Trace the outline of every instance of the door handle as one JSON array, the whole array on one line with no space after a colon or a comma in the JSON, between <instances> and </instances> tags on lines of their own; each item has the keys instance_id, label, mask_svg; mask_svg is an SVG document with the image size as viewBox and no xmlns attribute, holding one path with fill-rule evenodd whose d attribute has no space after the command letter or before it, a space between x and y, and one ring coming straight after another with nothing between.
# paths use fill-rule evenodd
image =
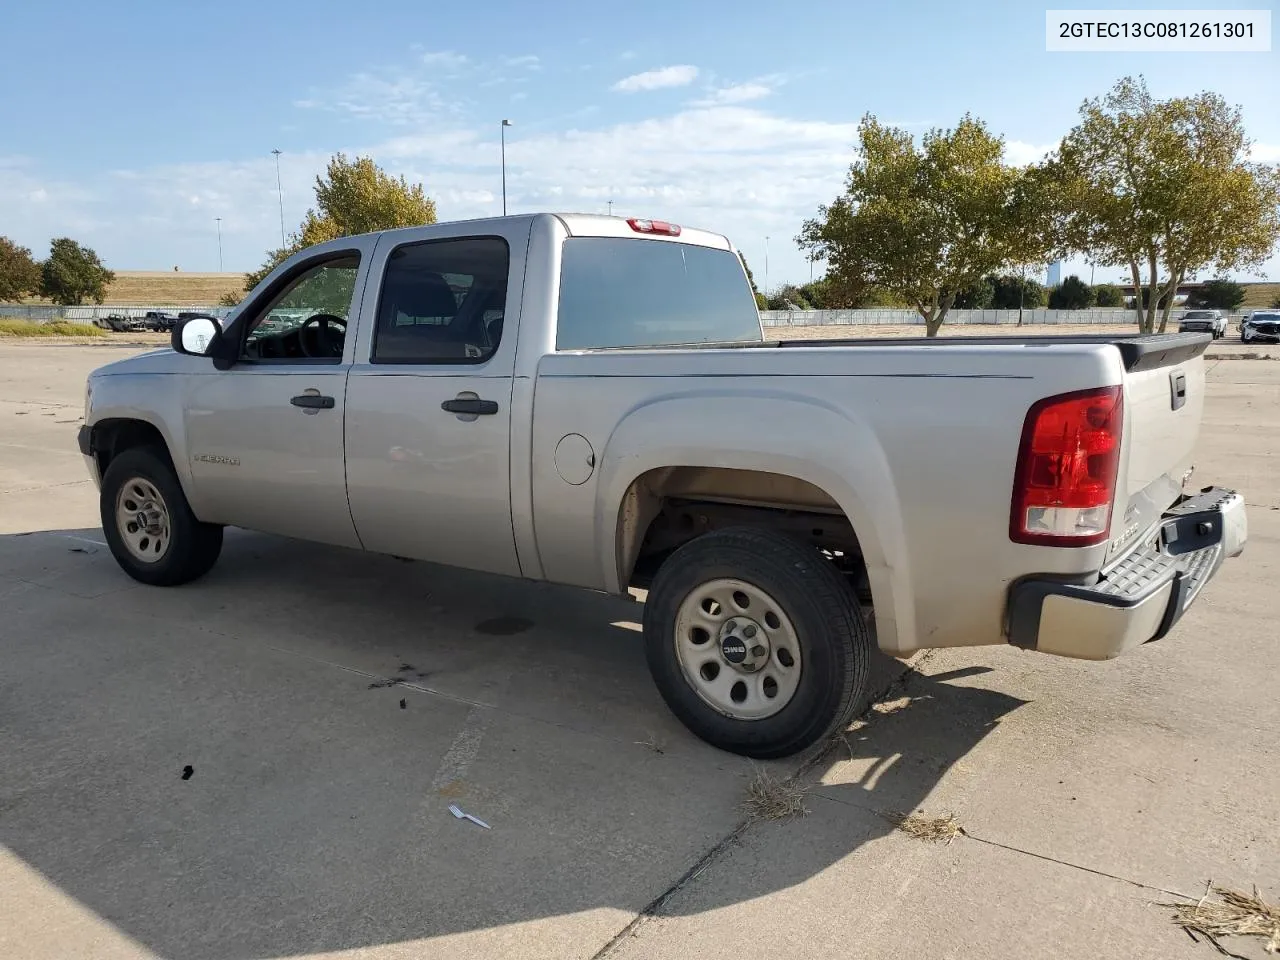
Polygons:
<instances>
[{"instance_id":1,"label":"door handle","mask_svg":"<svg viewBox=\"0 0 1280 960\"><path fill-rule=\"evenodd\" d=\"M498 402L476 398L456 398L442 402L441 407L444 411L457 414L484 415L494 415L499 411Z\"/></svg>"},{"instance_id":2,"label":"door handle","mask_svg":"<svg viewBox=\"0 0 1280 960\"><path fill-rule=\"evenodd\" d=\"M322 409L332 409L335 405L335 401L333 397L309 393L304 394L292 397L290 401L292 405L303 408Z\"/></svg>"}]
</instances>

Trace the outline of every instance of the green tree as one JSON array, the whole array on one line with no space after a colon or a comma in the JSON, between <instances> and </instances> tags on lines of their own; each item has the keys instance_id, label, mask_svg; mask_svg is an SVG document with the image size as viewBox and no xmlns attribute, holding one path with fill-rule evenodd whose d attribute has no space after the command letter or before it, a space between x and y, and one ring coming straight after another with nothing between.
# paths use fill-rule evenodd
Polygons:
<instances>
[{"instance_id":1,"label":"green tree","mask_svg":"<svg viewBox=\"0 0 1280 960\"><path fill-rule=\"evenodd\" d=\"M1187 307L1213 308L1232 312L1244 302L1246 295L1244 286L1224 277L1219 277L1207 281L1203 288L1192 291L1187 300Z\"/></svg>"},{"instance_id":2,"label":"green tree","mask_svg":"<svg viewBox=\"0 0 1280 960\"><path fill-rule=\"evenodd\" d=\"M993 277L984 277L975 284L957 295L953 305L953 309L989 309L993 307L995 295Z\"/></svg>"},{"instance_id":3,"label":"green tree","mask_svg":"<svg viewBox=\"0 0 1280 960\"><path fill-rule=\"evenodd\" d=\"M246 276L244 290L250 292L278 265L303 248L337 238L390 229L431 224L437 221L436 201L426 196L423 184L409 184L403 176L393 177L381 170L369 156L349 159L341 152L330 159L324 175L317 176L315 188L316 206L308 210L299 228L282 248L270 251L262 267Z\"/></svg>"},{"instance_id":4,"label":"green tree","mask_svg":"<svg viewBox=\"0 0 1280 960\"><path fill-rule=\"evenodd\" d=\"M1113 284L1099 284L1094 287L1095 303L1097 307L1120 307L1124 305L1124 297L1119 287Z\"/></svg>"},{"instance_id":5,"label":"green tree","mask_svg":"<svg viewBox=\"0 0 1280 960\"><path fill-rule=\"evenodd\" d=\"M745 270L752 292L759 310L765 310L769 309L767 300L759 290L755 282L753 274L742 252L738 250L738 254Z\"/></svg>"},{"instance_id":6,"label":"green tree","mask_svg":"<svg viewBox=\"0 0 1280 960\"><path fill-rule=\"evenodd\" d=\"M1128 266L1135 287L1141 287L1145 272L1147 296L1135 299L1139 330L1147 334L1155 329L1156 309L1162 309L1160 331L1166 329L1175 289L1188 276L1203 269L1227 270L1257 266L1268 258L1280 233L1280 174L1275 167L1251 162L1240 110L1212 92L1157 101L1141 78L1122 78L1104 97L1084 101L1078 122L1043 168L1042 184L1052 184L1058 217L1056 238L1063 250L1083 252L1098 264Z\"/></svg>"},{"instance_id":7,"label":"green tree","mask_svg":"<svg viewBox=\"0 0 1280 960\"><path fill-rule=\"evenodd\" d=\"M1050 309L1061 310L1075 310L1086 309L1094 304L1094 293L1092 288L1077 276L1071 275L1064 280L1061 285L1052 289L1049 294L1048 303Z\"/></svg>"},{"instance_id":8,"label":"green tree","mask_svg":"<svg viewBox=\"0 0 1280 960\"><path fill-rule=\"evenodd\" d=\"M16 244L6 237L0 236L0 301L20 301L25 297L39 292L41 284L41 275L39 266L32 257L30 250Z\"/></svg>"},{"instance_id":9,"label":"green tree","mask_svg":"<svg viewBox=\"0 0 1280 960\"><path fill-rule=\"evenodd\" d=\"M103 266L97 254L92 250L68 238L52 240L50 254L41 266L41 294L56 303L63 305L81 305L88 299L100 305L104 300L107 288L115 277L114 273Z\"/></svg>"},{"instance_id":10,"label":"green tree","mask_svg":"<svg viewBox=\"0 0 1280 960\"><path fill-rule=\"evenodd\" d=\"M1006 264L1036 260L1046 233L1041 228L1040 185L1003 161L1004 142L967 114L953 130L930 130L918 148L907 131L882 125L869 114L860 123L858 159L850 166L845 192L806 223L796 241L814 258L827 261L830 275L856 286L879 288L913 306L925 321L927 336L936 336L957 296Z\"/></svg>"},{"instance_id":11,"label":"green tree","mask_svg":"<svg viewBox=\"0 0 1280 960\"><path fill-rule=\"evenodd\" d=\"M993 307L997 309L1011 310L1022 309L1034 309L1044 306L1046 302L1045 290L1035 279L1010 273L993 278Z\"/></svg>"},{"instance_id":12,"label":"green tree","mask_svg":"<svg viewBox=\"0 0 1280 960\"><path fill-rule=\"evenodd\" d=\"M793 306L802 310L813 309L812 305L804 295L800 288L792 284L786 284L776 290L774 294L768 298L768 309L775 310L788 310Z\"/></svg>"}]
</instances>

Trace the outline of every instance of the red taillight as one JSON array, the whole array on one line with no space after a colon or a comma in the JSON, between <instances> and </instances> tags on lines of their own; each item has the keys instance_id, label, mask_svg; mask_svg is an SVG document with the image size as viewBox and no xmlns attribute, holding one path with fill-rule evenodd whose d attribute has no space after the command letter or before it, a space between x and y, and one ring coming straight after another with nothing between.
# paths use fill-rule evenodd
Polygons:
<instances>
[{"instance_id":1,"label":"red taillight","mask_svg":"<svg viewBox=\"0 0 1280 960\"><path fill-rule=\"evenodd\" d=\"M1122 388L1117 386L1052 396L1033 405L1026 416L1015 472L1009 535L1014 542L1054 546L1088 546L1107 540L1118 469L1123 417Z\"/></svg>"},{"instance_id":2,"label":"red taillight","mask_svg":"<svg viewBox=\"0 0 1280 960\"><path fill-rule=\"evenodd\" d=\"M626 221L632 229L637 232L651 234L658 234L670 236L679 236L681 232L681 226L664 221L638 218L630 218Z\"/></svg>"}]
</instances>

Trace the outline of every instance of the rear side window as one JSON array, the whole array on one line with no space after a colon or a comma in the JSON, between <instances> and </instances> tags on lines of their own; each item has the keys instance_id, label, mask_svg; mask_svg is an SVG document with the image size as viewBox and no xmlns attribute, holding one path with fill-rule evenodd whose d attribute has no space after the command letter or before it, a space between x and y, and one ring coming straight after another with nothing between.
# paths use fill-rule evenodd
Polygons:
<instances>
[{"instance_id":1,"label":"rear side window","mask_svg":"<svg viewBox=\"0 0 1280 960\"><path fill-rule=\"evenodd\" d=\"M564 241L556 349L565 350L619 347L644 347L715 342L753 342L761 340L759 314L739 257L731 251L673 242L640 239L578 237Z\"/></svg>"},{"instance_id":2,"label":"rear side window","mask_svg":"<svg viewBox=\"0 0 1280 960\"><path fill-rule=\"evenodd\" d=\"M474 364L488 360L499 347L503 332L509 261L507 241L497 237L470 237L403 245L390 254L382 281L371 363Z\"/></svg>"}]
</instances>

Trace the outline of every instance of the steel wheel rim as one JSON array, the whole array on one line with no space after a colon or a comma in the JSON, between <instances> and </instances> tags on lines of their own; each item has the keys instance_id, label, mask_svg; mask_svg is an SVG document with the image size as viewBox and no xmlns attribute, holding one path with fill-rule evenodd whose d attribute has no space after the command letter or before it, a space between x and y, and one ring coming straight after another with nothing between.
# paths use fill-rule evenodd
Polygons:
<instances>
[{"instance_id":1,"label":"steel wheel rim","mask_svg":"<svg viewBox=\"0 0 1280 960\"><path fill-rule=\"evenodd\" d=\"M131 556L144 563L157 563L166 555L171 541L171 525L169 511L161 494L152 482L142 477L134 477L122 485L116 499L115 515L118 533Z\"/></svg>"},{"instance_id":2,"label":"steel wheel rim","mask_svg":"<svg viewBox=\"0 0 1280 960\"><path fill-rule=\"evenodd\" d=\"M733 719L750 721L766 719L778 713L794 698L803 669L802 648L793 625L781 606L765 590L739 579L719 578L696 586L686 596L677 610L674 640L677 657L685 679L702 700L719 713Z\"/></svg>"}]
</instances>

